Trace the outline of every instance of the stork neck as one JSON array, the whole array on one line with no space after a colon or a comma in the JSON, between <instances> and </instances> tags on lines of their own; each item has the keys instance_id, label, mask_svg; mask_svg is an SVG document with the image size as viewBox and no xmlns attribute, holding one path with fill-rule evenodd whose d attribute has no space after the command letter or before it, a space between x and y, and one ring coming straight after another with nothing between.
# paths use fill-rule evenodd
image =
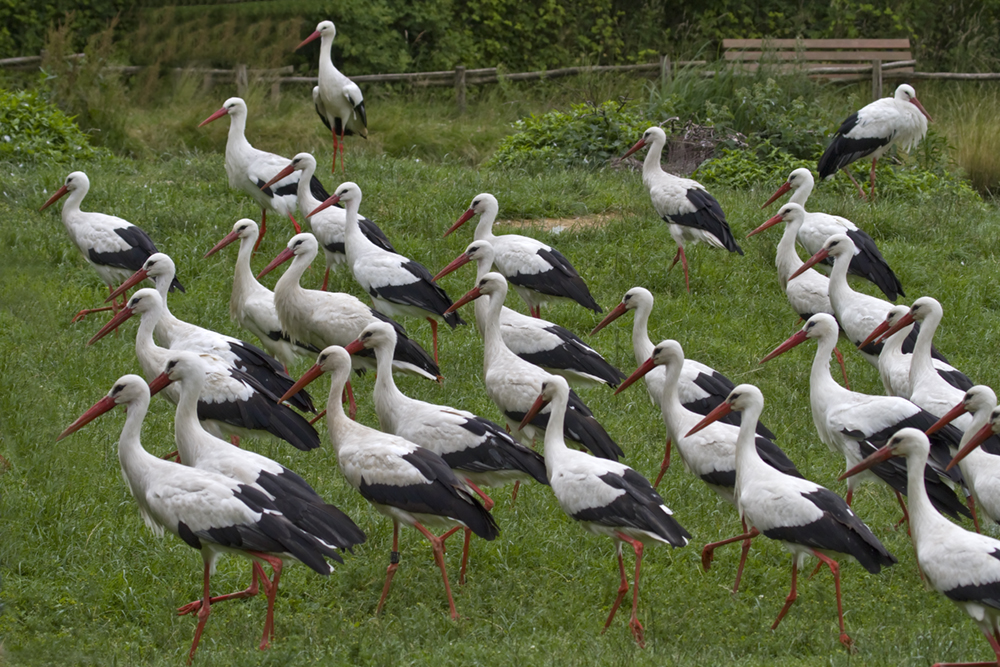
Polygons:
<instances>
[{"instance_id":1,"label":"stork neck","mask_svg":"<svg viewBox=\"0 0 1000 667\"><path fill-rule=\"evenodd\" d=\"M353 197L344 202L345 212L345 251L349 252L357 258L358 254L371 249L374 245L364 235L360 230L359 219L360 198L353 198Z\"/></svg>"},{"instance_id":2,"label":"stork neck","mask_svg":"<svg viewBox=\"0 0 1000 667\"><path fill-rule=\"evenodd\" d=\"M646 156L643 162L643 179L645 182L649 178L664 172L661 166L662 152L665 143L657 139L650 143Z\"/></svg>"},{"instance_id":3,"label":"stork neck","mask_svg":"<svg viewBox=\"0 0 1000 667\"><path fill-rule=\"evenodd\" d=\"M199 421L197 411L197 405L205 383L205 374L200 372L185 378L180 384L180 395L175 414L175 443L182 462L190 467L196 465L199 451L197 446L198 440L205 432Z\"/></svg>"},{"instance_id":4,"label":"stork neck","mask_svg":"<svg viewBox=\"0 0 1000 667\"><path fill-rule=\"evenodd\" d=\"M374 398L380 419L385 409L401 402L405 397L395 384L392 365L393 361L394 347L389 340L381 341L375 347L377 366L377 372L374 389Z\"/></svg>"},{"instance_id":5,"label":"stork neck","mask_svg":"<svg viewBox=\"0 0 1000 667\"><path fill-rule=\"evenodd\" d=\"M313 196L311 188L311 182L316 170L316 163L307 163L300 171L300 177L297 186L298 209L305 215L315 209L321 203Z\"/></svg>"},{"instance_id":6,"label":"stork neck","mask_svg":"<svg viewBox=\"0 0 1000 667\"><path fill-rule=\"evenodd\" d=\"M546 466L551 471L553 467L552 462L558 459L569 451L564 439L564 424L568 401L568 394L555 396L549 404L549 419L545 430L543 454L546 460Z\"/></svg>"},{"instance_id":7,"label":"stork neck","mask_svg":"<svg viewBox=\"0 0 1000 667\"><path fill-rule=\"evenodd\" d=\"M851 259L848 255L844 254L835 257L833 267L830 272L829 277L829 292L831 299L844 297L848 298L855 292L848 284L847 277Z\"/></svg>"},{"instance_id":8,"label":"stork neck","mask_svg":"<svg viewBox=\"0 0 1000 667\"><path fill-rule=\"evenodd\" d=\"M474 234L474 239L478 241L484 240L491 242L495 237L492 230L495 220L498 214L498 207L488 206L481 215L476 227Z\"/></svg>"},{"instance_id":9,"label":"stork neck","mask_svg":"<svg viewBox=\"0 0 1000 667\"><path fill-rule=\"evenodd\" d=\"M78 187L68 193L64 202L61 212L61 217L68 228L68 220L81 210L81 203L89 191L89 185L86 187Z\"/></svg>"},{"instance_id":10,"label":"stork neck","mask_svg":"<svg viewBox=\"0 0 1000 667\"><path fill-rule=\"evenodd\" d=\"M332 61L332 45L335 38L331 35L321 35L320 51L319 64L320 76L324 76L324 73L337 71Z\"/></svg>"},{"instance_id":11,"label":"stork neck","mask_svg":"<svg viewBox=\"0 0 1000 667\"><path fill-rule=\"evenodd\" d=\"M350 366L343 370L331 373L331 385L326 408L327 412L326 418L332 447L335 453L340 451L343 441L344 432L352 423L345 413L341 399L349 376Z\"/></svg>"},{"instance_id":12,"label":"stork neck","mask_svg":"<svg viewBox=\"0 0 1000 667\"><path fill-rule=\"evenodd\" d=\"M912 329L912 325L908 325L895 333L884 341L882 350L879 355L880 359L884 355L901 355L903 343L910 333ZM915 359L915 355L911 355L911 368Z\"/></svg>"},{"instance_id":13,"label":"stork neck","mask_svg":"<svg viewBox=\"0 0 1000 667\"><path fill-rule=\"evenodd\" d=\"M940 316L936 313L931 313L922 320L913 351L910 370L911 389L916 387L916 382L920 379L936 373L933 364L931 351L934 336L940 321Z\"/></svg>"},{"instance_id":14,"label":"stork neck","mask_svg":"<svg viewBox=\"0 0 1000 667\"><path fill-rule=\"evenodd\" d=\"M801 222L787 224L777 247L775 263L783 288L787 286L788 280L792 273L799 269L804 263L798 255L795 246L797 233L801 226Z\"/></svg>"},{"instance_id":15,"label":"stork neck","mask_svg":"<svg viewBox=\"0 0 1000 667\"><path fill-rule=\"evenodd\" d=\"M833 378L830 369L830 364L837 340L836 332L828 333L817 339L817 348L812 365L810 379L810 391L813 396L823 395L829 397L831 391L843 390Z\"/></svg>"},{"instance_id":16,"label":"stork neck","mask_svg":"<svg viewBox=\"0 0 1000 667\"><path fill-rule=\"evenodd\" d=\"M240 245L234 272L234 279L230 302L230 315L233 320L237 319L241 304L248 298L255 283L258 287L263 288L256 280L251 267L251 259L256 238L241 238Z\"/></svg>"},{"instance_id":17,"label":"stork neck","mask_svg":"<svg viewBox=\"0 0 1000 667\"><path fill-rule=\"evenodd\" d=\"M154 332L162 316L162 307L145 312L141 316L136 338L136 354L141 363L151 366L160 365L157 353L161 350L154 340ZM154 376L163 370L150 367L146 369L148 375Z\"/></svg>"},{"instance_id":18,"label":"stork neck","mask_svg":"<svg viewBox=\"0 0 1000 667\"><path fill-rule=\"evenodd\" d=\"M149 398L148 393L144 398L140 398L127 404L126 409L126 420L121 433L118 450L120 465L127 479L131 479L136 476L137 468L142 460L143 456L150 456L141 446L141 430L149 405Z\"/></svg>"},{"instance_id":19,"label":"stork neck","mask_svg":"<svg viewBox=\"0 0 1000 667\"><path fill-rule=\"evenodd\" d=\"M162 307L160 314L156 321L155 328L155 334L157 338L164 346L169 347L172 340L172 333L180 322L169 310L168 301L169 287L173 279L173 276L162 275L155 278L154 282L155 288L161 297Z\"/></svg>"},{"instance_id":20,"label":"stork neck","mask_svg":"<svg viewBox=\"0 0 1000 667\"><path fill-rule=\"evenodd\" d=\"M253 149L245 136L245 132L247 116L246 112L238 112L234 114L229 114L230 118L230 126L227 139L227 154L232 150Z\"/></svg>"},{"instance_id":21,"label":"stork neck","mask_svg":"<svg viewBox=\"0 0 1000 667\"><path fill-rule=\"evenodd\" d=\"M813 182L807 182L794 189L791 197L789 198L788 203L795 203L805 208L806 203L812 191L814 186Z\"/></svg>"},{"instance_id":22,"label":"stork neck","mask_svg":"<svg viewBox=\"0 0 1000 667\"><path fill-rule=\"evenodd\" d=\"M651 304L643 302L634 310L634 315L632 333L632 339L634 356L637 364L642 364L651 356L655 346L649 337L648 330L648 322L652 308Z\"/></svg>"},{"instance_id":23,"label":"stork neck","mask_svg":"<svg viewBox=\"0 0 1000 667\"><path fill-rule=\"evenodd\" d=\"M279 279L275 285L274 291L276 299L287 299L298 290L302 290L300 283L300 279L315 257L315 253L305 253L300 255L295 255L292 260L290 265Z\"/></svg>"},{"instance_id":24,"label":"stork neck","mask_svg":"<svg viewBox=\"0 0 1000 667\"><path fill-rule=\"evenodd\" d=\"M923 530L935 524L946 523L952 525L933 507L926 490L924 477L927 460L927 453L913 452L906 457L908 485L907 504L910 517L910 528L915 545L919 545Z\"/></svg>"},{"instance_id":25,"label":"stork neck","mask_svg":"<svg viewBox=\"0 0 1000 667\"><path fill-rule=\"evenodd\" d=\"M740 425L736 443L736 466L737 486L742 478L753 479L755 470L767 465L760 456L756 447L756 434L755 429L762 412L762 406L756 405L750 405L742 412Z\"/></svg>"},{"instance_id":26,"label":"stork neck","mask_svg":"<svg viewBox=\"0 0 1000 667\"><path fill-rule=\"evenodd\" d=\"M476 310L477 323L482 333L484 344L484 364L486 368L492 359L508 350L502 339L500 329L500 314L503 307L506 290L497 293L481 296L478 300L487 299L487 307L481 312L484 317L480 318L480 311Z\"/></svg>"},{"instance_id":27,"label":"stork neck","mask_svg":"<svg viewBox=\"0 0 1000 667\"><path fill-rule=\"evenodd\" d=\"M685 413L689 412L680 402L678 387L681 372L685 359L680 358L663 365L665 372L665 380L660 401L661 413L664 418L668 434L673 439L684 436L682 421Z\"/></svg>"}]
</instances>

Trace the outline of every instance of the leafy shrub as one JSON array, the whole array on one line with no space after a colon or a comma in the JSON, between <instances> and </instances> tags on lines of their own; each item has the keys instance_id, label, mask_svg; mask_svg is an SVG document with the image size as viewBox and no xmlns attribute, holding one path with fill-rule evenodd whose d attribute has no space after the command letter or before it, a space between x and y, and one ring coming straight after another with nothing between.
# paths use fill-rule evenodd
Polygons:
<instances>
[{"instance_id":1,"label":"leafy shrub","mask_svg":"<svg viewBox=\"0 0 1000 667\"><path fill-rule=\"evenodd\" d=\"M0 89L0 158L21 158L25 156L50 159L72 159L92 157L96 151L90 146L88 136L67 116L58 108L44 100L37 90L14 92Z\"/></svg>"},{"instance_id":2,"label":"leafy shrub","mask_svg":"<svg viewBox=\"0 0 1000 667\"><path fill-rule=\"evenodd\" d=\"M790 172L801 167L815 169L815 161L800 159L765 140L752 149L735 149L723 148L719 157L707 161L697 168L691 177L706 185L720 185L740 189L748 189L764 184L779 184L785 180Z\"/></svg>"},{"instance_id":3,"label":"leafy shrub","mask_svg":"<svg viewBox=\"0 0 1000 667\"><path fill-rule=\"evenodd\" d=\"M553 111L540 116L533 115L513 123L516 133L505 138L486 166L541 168L560 167L601 166L611 158L619 156L641 137L650 124L644 117L620 103L608 101L600 105L582 104L573 105L569 111Z\"/></svg>"}]
</instances>

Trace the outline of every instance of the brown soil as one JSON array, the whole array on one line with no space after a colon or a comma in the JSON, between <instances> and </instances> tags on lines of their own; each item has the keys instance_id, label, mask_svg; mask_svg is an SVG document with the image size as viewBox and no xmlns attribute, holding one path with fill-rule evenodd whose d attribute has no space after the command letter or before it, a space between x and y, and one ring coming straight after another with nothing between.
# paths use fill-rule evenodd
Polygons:
<instances>
[{"instance_id":1,"label":"brown soil","mask_svg":"<svg viewBox=\"0 0 1000 667\"><path fill-rule=\"evenodd\" d=\"M514 229L527 228L542 228L550 231L556 228L560 227L565 231L587 228L602 227L618 216L612 213L599 213L581 216L564 218L544 218L509 220L498 220L497 225Z\"/></svg>"}]
</instances>

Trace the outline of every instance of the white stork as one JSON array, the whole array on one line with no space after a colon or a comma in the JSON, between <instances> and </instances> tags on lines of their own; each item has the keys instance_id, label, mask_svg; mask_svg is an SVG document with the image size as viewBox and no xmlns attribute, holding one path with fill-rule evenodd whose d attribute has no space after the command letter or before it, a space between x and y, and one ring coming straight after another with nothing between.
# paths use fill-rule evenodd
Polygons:
<instances>
[{"instance_id":1,"label":"white stork","mask_svg":"<svg viewBox=\"0 0 1000 667\"><path fill-rule=\"evenodd\" d=\"M545 467L553 493L565 513L592 533L609 537L615 540L621 578L618 594L602 631L609 627L629 587L624 568L621 546L624 541L633 547L636 557L632 610L629 626L639 646L644 647L644 629L637 617L641 564L645 545L660 543L683 548L691 536L676 520L662 498L645 477L622 463L594 457L567 447L561 426L567 412L570 390L564 377L551 376L542 383L540 392L522 421L522 426L528 425L545 405L550 405L549 426L544 437Z\"/></svg>"},{"instance_id":2,"label":"white stork","mask_svg":"<svg viewBox=\"0 0 1000 667\"><path fill-rule=\"evenodd\" d=\"M616 387L626 375L609 363L595 350L566 328L538 317L529 317L504 306L500 316L501 336L506 346L519 357L552 373L561 375L574 385L584 386L601 384ZM433 277L436 281L469 262L476 262L478 281L492 270L495 251L491 243L485 240L471 242L465 251ZM487 302L478 300L475 305L476 313L487 308Z\"/></svg>"},{"instance_id":3,"label":"white stork","mask_svg":"<svg viewBox=\"0 0 1000 667\"><path fill-rule=\"evenodd\" d=\"M267 434L287 442L300 450L309 451L320 446L319 436L307 420L290 408L277 402L279 396L262 385L251 375L233 367L217 356L199 352L205 364L206 377L198 405L198 417L215 436L252 437ZM137 313L141 316L136 338L136 354L146 376L151 379L159 375L171 356L172 350L157 346L153 338L154 328L164 312L163 302L156 290L145 288L137 291L113 319L87 342L91 345ZM176 406L180 399L180 392L168 390L164 396ZM311 399L305 394L296 404L311 406Z\"/></svg>"},{"instance_id":4,"label":"white stork","mask_svg":"<svg viewBox=\"0 0 1000 667\"><path fill-rule=\"evenodd\" d=\"M304 233L292 237L283 251L259 274L258 279L289 259L294 260L275 285L275 305L283 330L288 333L292 340L323 349L330 345L347 345L355 339L367 325L374 321L387 321L397 330L397 341L393 365L395 369L435 380L440 377L440 370L431 357L415 342L408 338L402 326L349 294L303 289L300 284L301 277L318 253L318 242L312 234ZM374 353L354 355L352 361L357 369L376 369Z\"/></svg>"},{"instance_id":5,"label":"white stork","mask_svg":"<svg viewBox=\"0 0 1000 667\"><path fill-rule=\"evenodd\" d=\"M535 317L540 317L540 308L542 304L561 299L571 300L597 313L602 311L583 279L565 256L554 248L535 239L515 234L493 235L493 225L500 208L495 197L487 192L475 196L470 206L454 224L443 235L448 236L477 214L481 216L474 233L475 241L488 241L494 247L494 262L496 270L510 281L514 288L529 307L529 313Z\"/></svg>"},{"instance_id":6,"label":"white stork","mask_svg":"<svg viewBox=\"0 0 1000 667\"><path fill-rule=\"evenodd\" d=\"M739 432L738 426L721 421L694 435L689 431L704 415L688 410L679 401L679 381L685 362L683 348L674 340L664 340L652 350L648 358L643 361L632 375L623 382L616 394L657 368L663 368L662 393L658 401L669 439L675 444L685 469L703 481L725 501L736 506L736 443ZM787 474L800 476L795 466L780 448L767 438L757 435L756 444L760 454L770 465ZM715 548L735 541L743 541L742 550L733 591L738 591L751 541L745 535L706 545L703 550L703 563L710 562ZM662 465L658 482L665 470Z\"/></svg>"},{"instance_id":7,"label":"white stork","mask_svg":"<svg viewBox=\"0 0 1000 667\"><path fill-rule=\"evenodd\" d=\"M788 280L792 280L828 257L834 257L834 265L829 276L829 296L837 321L850 341L859 348L862 354L873 366L877 367L882 344L871 342L864 346L863 342L884 319L893 306L890 302L853 290L847 280L847 276L850 260L856 253L854 242L845 234L835 234L827 239L822 248L793 273ZM912 351L916 338L916 328L903 343L903 351L907 353ZM934 350L935 357L945 361L944 356Z\"/></svg>"},{"instance_id":8,"label":"white stork","mask_svg":"<svg viewBox=\"0 0 1000 667\"><path fill-rule=\"evenodd\" d=\"M399 561L399 523L414 527L429 540L442 575L452 618L458 617L452 597L444 560L444 540L461 527L466 527L485 540L494 540L500 532L492 516L438 454L400 437L379 431L350 420L345 414L340 399L352 366L350 354L343 347L331 346L322 351L315 365L305 373L283 399L326 372L331 374L330 396L327 406L327 427L338 464L347 481L380 512L393 520L393 544L386 579L376 613L381 611ZM424 526L454 527L441 537L436 536Z\"/></svg>"},{"instance_id":9,"label":"white stork","mask_svg":"<svg viewBox=\"0 0 1000 667\"><path fill-rule=\"evenodd\" d=\"M348 263L357 282L371 298L375 308L389 317L411 316L425 318L431 323L434 359L438 363L437 319L441 319L453 329L465 323L456 313L448 310L452 303L445 290L435 283L429 270L423 265L393 251L388 251L366 238L360 227L358 211L362 200L362 192L358 184L348 181L339 186L334 194L306 217L343 201L346 210L345 233L345 249Z\"/></svg>"},{"instance_id":10,"label":"white stork","mask_svg":"<svg viewBox=\"0 0 1000 667\"><path fill-rule=\"evenodd\" d=\"M362 92L358 86L334 66L331 54L332 45L336 35L336 28L332 21L326 20L318 23L315 30L296 47L296 51L316 39L321 38L319 63L318 84L313 90L313 98L317 114L333 136L333 152L332 173L335 169L338 147L341 154L342 171L344 170L343 149L343 136L356 134L367 140L367 118Z\"/></svg>"},{"instance_id":11,"label":"white stork","mask_svg":"<svg viewBox=\"0 0 1000 667\"><path fill-rule=\"evenodd\" d=\"M226 115L230 117L230 127L226 146L225 167L230 187L239 190L252 197L262 209L259 243L266 233L266 215L268 210L290 219L297 234L301 229L294 216L297 203L298 175L292 175L267 188L262 187L280 170L288 165L289 160L281 156L256 149L250 144L245 135L247 108L245 101L237 96L226 100L222 107L200 123L200 127Z\"/></svg>"},{"instance_id":12,"label":"white stork","mask_svg":"<svg viewBox=\"0 0 1000 667\"><path fill-rule=\"evenodd\" d=\"M513 482L534 480L547 485L544 460L538 453L517 442L500 426L491 421L467 411L410 398L397 389L392 373L392 353L396 345L396 332L389 323L373 322L363 330L357 340L345 347L352 354L367 349L375 351L378 365L373 397L376 414L382 431L396 435L427 449L442 457L459 477L464 479L482 499L487 510L492 509L494 502L479 488L504 485ZM471 531L466 528L459 582L464 585Z\"/></svg>"},{"instance_id":13,"label":"white stork","mask_svg":"<svg viewBox=\"0 0 1000 667\"><path fill-rule=\"evenodd\" d=\"M761 360L763 364L809 339L818 341L810 375L810 403L814 424L820 438L832 451L843 455L849 469L875 449L872 443L882 443L900 429L908 427L928 429L938 418L905 399L893 396L874 396L851 391L842 387L833 380L829 365L838 334L837 321L829 314L819 313L810 318L803 327ZM943 471L950 459L950 449L960 442L960 432L953 427L947 427L936 434L933 453L936 467L927 466L926 475L936 507L957 518L959 514L971 517L969 511L952 490L950 483L962 481L960 475L947 476ZM905 468L890 461L873 468L874 474L893 489L906 519L907 511L901 495L906 493ZM847 502L851 502L858 478L852 477L848 485Z\"/></svg>"},{"instance_id":14,"label":"white stork","mask_svg":"<svg viewBox=\"0 0 1000 667\"><path fill-rule=\"evenodd\" d=\"M840 496L817 484L803 478L790 476L768 465L760 456L754 444L754 434L748 425L758 419L763 409L764 399L759 389L753 385L742 384L735 387L724 403L714 410L688 433L694 433L734 410L744 412L745 426L741 426L736 448L736 492L739 511L745 523L753 528L746 536L762 533L767 537L781 542L792 555L791 590L771 629L775 630L797 597L797 574L808 556L814 556L828 566L834 577L841 644L853 649L853 640L845 633L840 586L840 565L827 554L831 552L853 556L869 573L878 574L882 567L894 565L898 561L880 542Z\"/></svg>"},{"instance_id":15,"label":"white stork","mask_svg":"<svg viewBox=\"0 0 1000 667\"><path fill-rule=\"evenodd\" d=\"M275 175L266 187L288 176L294 171L301 171L298 188L298 208L303 215L313 212L309 219L312 232L324 250L326 266L322 290L327 291L329 274L332 267L346 262L345 237L346 211L338 206L328 208L315 215L315 210L330 196L314 176L317 165L314 157L308 153L299 153L293 157L291 163ZM359 216L359 225L366 238L379 247L391 252L396 252L384 233L375 223L363 216Z\"/></svg>"},{"instance_id":16,"label":"white stork","mask_svg":"<svg viewBox=\"0 0 1000 667\"><path fill-rule=\"evenodd\" d=\"M284 559L296 559L323 576L328 575L333 569L324 557L343 562L336 549L305 529L291 522L270 494L226 475L179 465L151 455L141 446L140 433L150 400L150 391L142 377L127 375L116 381L110 392L71 424L57 439L64 438L119 404L126 408L126 418L118 446L119 460L123 476L147 527L159 537L167 530L201 553L204 564L203 598L180 608L180 614L197 612L198 623L187 664L192 662L213 602L252 595L257 591L211 597L209 583L219 555L233 553L252 559L256 573L260 562L267 562L275 572L274 582L265 584L268 608L260 649L266 649L273 638L273 607Z\"/></svg>"},{"instance_id":17,"label":"white stork","mask_svg":"<svg viewBox=\"0 0 1000 667\"><path fill-rule=\"evenodd\" d=\"M824 213L805 211L805 204L815 184L811 171L806 168L799 168L791 172L787 180L761 208L765 208L788 191L794 190L788 204L797 204L803 208L804 220L797 232L797 239L809 255L816 254L831 235L838 234L847 234L855 244L857 252L851 260L849 273L867 279L878 287L892 302L899 296L905 296L900 282L869 235L845 218Z\"/></svg>"},{"instance_id":18,"label":"white stork","mask_svg":"<svg viewBox=\"0 0 1000 667\"><path fill-rule=\"evenodd\" d=\"M159 251L145 231L122 218L101 213L80 211L80 205L90 189L90 180L84 172L76 171L68 174L63 185L41 206L40 212L65 195L70 194L62 208L61 217L67 232L84 257L112 293L118 284L140 269L149 256ZM111 310L116 313L119 306L115 298L111 306L93 309L82 309L73 317L72 322L77 322L90 313ZM185 291L175 277L169 285L169 290Z\"/></svg>"},{"instance_id":19,"label":"white stork","mask_svg":"<svg viewBox=\"0 0 1000 667\"><path fill-rule=\"evenodd\" d=\"M995 654L996 662L958 663L936 663L940 665L1000 665L1000 643L996 638L1000 630L1000 541L968 531L950 522L936 510L925 489L923 472L928 457L929 445L927 437L917 429L904 429L892 436L886 445L869 456L852 470L843 475L855 474L892 457L905 457L908 475L912 538L918 566L928 584L953 602L973 619L986 637Z\"/></svg>"},{"instance_id":20,"label":"white stork","mask_svg":"<svg viewBox=\"0 0 1000 667\"><path fill-rule=\"evenodd\" d=\"M865 199L864 190L847 168L853 161L872 156L869 197L874 195L876 160L886 153L893 144L899 144L903 149L908 151L915 147L926 134L928 121L932 119L918 100L912 86L904 83L897 87L894 96L876 100L850 115L840 126L818 163L818 172L821 179L829 178L842 168L858 189L860 196Z\"/></svg>"},{"instance_id":21,"label":"white stork","mask_svg":"<svg viewBox=\"0 0 1000 667\"><path fill-rule=\"evenodd\" d=\"M907 324L887 335L888 330L893 327L905 316L909 313L909 307L902 305L895 305L888 313L885 319L862 344L883 339L883 346L878 358L878 366L881 379L887 394L909 399L911 395L910 372L912 353L903 353L903 344L910 336L914 323ZM963 391L971 388L972 382L960 371L937 358L932 358L932 363L935 370L945 381Z\"/></svg>"},{"instance_id":22,"label":"white stork","mask_svg":"<svg viewBox=\"0 0 1000 667\"><path fill-rule=\"evenodd\" d=\"M684 249L685 243L700 242L743 255L743 251L735 241L720 205L701 184L694 180L675 176L664 171L660 165L662 150L666 141L666 134L660 127L649 127L638 141L620 159L626 158L647 145L649 149L643 163L643 182L649 192L654 209L661 218L668 223L670 235L679 247L670 268L680 260L684 271L686 288L690 292L687 260Z\"/></svg>"},{"instance_id":23,"label":"white stork","mask_svg":"<svg viewBox=\"0 0 1000 667\"><path fill-rule=\"evenodd\" d=\"M244 218L236 222L231 232L206 253L207 258L235 241L240 240L239 252L235 265L233 285L229 306L231 319L256 336L265 350L284 364L287 371L297 356L313 358L320 349L300 343L293 343L288 335L283 331L275 308L273 292L256 280L250 265L251 257L259 235L258 226L254 221Z\"/></svg>"},{"instance_id":24,"label":"white stork","mask_svg":"<svg viewBox=\"0 0 1000 667\"><path fill-rule=\"evenodd\" d=\"M250 343L180 320L169 311L167 286L173 281L176 272L175 265L170 257L162 253L156 253L148 258L142 268L113 292L114 296L147 278L152 279L163 302L163 312L156 325L154 333L159 343L168 348L215 355L230 365L250 375L275 396L282 395L293 382L281 362ZM310 400L305 395L302 400L291 403L298 409L309 412L315 411Z\"/></svg>"},{"instance_id":25,"label":"white stork","mask_svg":"<svg viewBox=\"0 0 1000 667\"><path fill-rule=\"evenodd\" d=\"M965 430L958 450L949 466L959 465L971 493L968 500L977 532L982 532L975 507L979 506L994 523L1000 523L1000 457L982 450L979 446L988 440L995 440L990 420L997 403L996 395L991 388L984 385L975 385L965 392L961 401L945 414L927 431L929 435L966 413L972 413L972 418Z\"/></svg>"},{"instance_id":26,"label":"white stork","mask_svg":"<svg viewBox=\"0 0 1000 667\"><path fill-rule=\"evenodd\" d=\"M484 341L484 382L487 394L502 412L513 435L527 447L548 428L549 412L540 413L528 424L523 423L524 416L541 389L542 383L552 376L537 366L522 359L509 350L504 343L500 331L500 314L507 292L507 281L500 273L491 272L478 281L475 287L452 305L453 310L483 296L488 296L488 308L476 314L477 323ZM616 460L624 454L575 392L570 391L569 411L563 425L564 435L602 458Z\"/></svg>"}]
</instances>

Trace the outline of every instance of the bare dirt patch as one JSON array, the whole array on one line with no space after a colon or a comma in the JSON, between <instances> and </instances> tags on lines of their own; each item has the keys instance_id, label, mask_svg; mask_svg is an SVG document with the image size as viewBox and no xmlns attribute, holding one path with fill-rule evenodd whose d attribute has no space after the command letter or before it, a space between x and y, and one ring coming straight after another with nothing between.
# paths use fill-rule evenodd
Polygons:
<instances>
[{"instance_id":1,"label":"bare dirt patch","mask_svg":"<svg viewBox=\"0 0 1000 667\"><path fill-rule=\"evenodd\" d=\"M579 216L560 218L542 218L507 220L498 220L496 224L516 229L527 228L542 228L548 231L570 231L588 228L599 228L604 226L619 215L606 212Z\"/></svg>"}]
</instances>

